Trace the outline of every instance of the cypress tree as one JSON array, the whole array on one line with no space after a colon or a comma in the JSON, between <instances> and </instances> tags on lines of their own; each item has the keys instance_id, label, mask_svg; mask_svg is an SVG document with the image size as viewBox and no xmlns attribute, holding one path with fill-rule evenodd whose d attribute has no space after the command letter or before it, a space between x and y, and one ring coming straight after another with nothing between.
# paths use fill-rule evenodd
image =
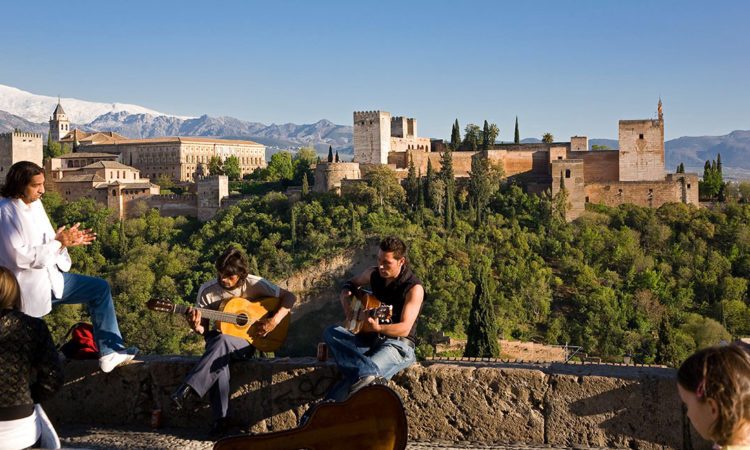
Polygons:
<instances>
[{"instance_id":1,"label":"cypress tree","mask_svg":"<svg viewBox=\"0 0 750 450\"><path fill-rule=\"evenodd\" d=\"M408 173L406 183L406 188L407 200L411 208L413 209L416 207L419 188L418 179L417 181L416 171L411 154L410 153L409 160Z\"/></svg>"},{"instance_id":2,"label":"cypress tree","mask_svg":"<svg viewBox=\"0 0 750 450\"><path fill-rule=\"evenodd\" d=\"M308 196L309 194L309 185L307 175L306 173L303 173L302 186L302 197L304 198Z\"/></svg>"},{"instance_id":3,"label":"cypress tree","mask_svg":"<svg viewBox=\"0 0 750 450\"><path fill-rule=\"evenodd\" d=\"M518 121L518 117L516 116L515 124L514 141L515 144L520 144L520 135Z\"/></svg>"},{"instance_id":4,"label":"cypress tree","mask_svg":"<svg viewBox=\"0 0 750 450\"><path fill-rule=\"evenodd\" d=\"M475 288L467 331L467 343L464 352L464 357L483 357L497 358L501 352L498 342L498 328L489 289L488 269L486 263L482 263L474 280Z\"/></svg>"},{"instance_id":5,"label":"cypress tree","mask_svg":"<svg viewBox=\"0 0 750 450\"><path fill-rule=\"evenodd\" d=\"M427 169L425 178L424 183L424 196L426 207L434 209L435 205L432 205L431 197L434 181L435 176L431 161L432 160L428 159Z\"/></svg>"},{"instance_id":6,"label":"cypress tree","mask_svg":"<svg viewBox=\"0 0 750 450\"><path fill-rule=\"evenodd\" d=\"M329 145L328 160L329 164L330 163L334 162L334 158L333 154L332 147L333 146Z\"/></svg>"},{"instance_id":7,"label":"cypress tree","mask_svg":"<svg viewBox=\"0 0 750 450\"><path fill-rule=\"evenodd\" d=\"M458 120L456 119L454 123L452 132L451 137L451 142L450 146L453 151L459 150L461 143L461 135Z\"/></svg>"},{"instance_id":8,"label":"cypress tree","mask_svg":"<svg viewBox=\"0 0 750 450\"><path fill-rule=\"evenodd\" d=\"M335 153L335 162L340 162L338 151L338 149Z\"/></svg>"},{"instance_id":9,"label":"cypress tree","mask_svg":"<svg viewBox=\"0 0 750 450\"><path fill-rule=\"evenodd\" d=\"M296 205L292 205L291 211L290 224L290 236L292 247L292 251L294 251L296 245L297 237L296 229L297 215L297 210Z\"/></svg>"},{"instance_id":10,"label":"cypress tree","mask_svg":"<svg viewBox=\"0 0 750 450\"><path fill-rule=\"evenodd\" d=\"M443 152L441 159L441 170L439 174L445 185L445 211L444 209L445 227L447 230L451 230L454 226L456 213L455 206L455 183L453 166L452 161L452 153L450 150Z\"/></svg>"},{"instance_id":11,"label":"cypress tree","mask_svg":"<svg viewBox=\"0 0 750 450\"><path fill-rule=\"evenodd\" d=\"M716 168L719 175L722 179L723 182L722 164L721 160L720 153L717 153L717 161Z\"/></svg>"},{"instance_id":12,"label":"cypress tree","mask_svg":"<svg viewBox=\"0 0 750 450\"><path fill-rule=\"evenodd\" d=\"M484 122L482 136L482 149L484 150L488 150L490 145L490 134L489 125L486 119Z\"/></svg>"},{"instance_id":13,"label":"cypress tree","mask_svg":"<svg viewBox=\"0 0 750 450\"><path fill-rule=\"evenodd\" d=\"M677 172L678 173L685 173L685 170L683 162L678 165Z\"/></svg>"}]
</instances>

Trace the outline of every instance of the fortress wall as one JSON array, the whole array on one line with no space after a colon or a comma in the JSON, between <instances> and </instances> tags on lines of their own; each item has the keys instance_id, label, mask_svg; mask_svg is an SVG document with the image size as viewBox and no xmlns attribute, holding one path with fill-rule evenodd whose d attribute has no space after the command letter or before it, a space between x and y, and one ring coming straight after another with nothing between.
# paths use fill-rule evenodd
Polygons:
<instances>
[{"instance_id":1,"label":"fortress wall","mask_svg":"<svg viewBox=\"0 0 750 450\"><path fill-rule=\"evenodd\" d=\"M585 191L588 202L603 204L609 206L615 206L625 203L631 203L641 206L657 208L666 202L683 202L682 187L681 181L657 181L593 183L585 185ZM697 185L697 181L690 189L695 190Z\"/></svg>"},{"instance_id":2,"label":"fortress wall","mask_svg":"<svg viewBox=\"0 0 750 450\"><path fill-rule=\"evenodd\" d=\"M534 364L450 361L427 361L411 367L394 377L390 385L403 399L408 419L410 439L418 441L464 441L564 447L606 447L652 449L709 449L709 445L698 438L683 414L675 385L675 371L667 368L578 364ZM169 404L169 396L197 360L193 357L149 356L105 374L100 371L96 360L67 362L65 366L66 382L64 388L44 406L53 423L82 423L90 425L125 425L142 426L148 423L153 409L162 409L163 426L207 428L210 423L210 409L206 398L185 411L177 411ZM239 362L232 364L232 402L239 419L253 422L252 432L266 432L292 428L311 403L320 399L337 378L337 369L331 361L322 363L312 358L281 358Z\"/></svg>"},{"instance_id":3,"label":"fortress wall","mask_svg":"<svg viewBox=\"0 0 750 450\"><path fill-rule=\"evenodd\" d=\"M569 152L568 158L573 159L582 159L584 162L585 179L586 183L592 183L608 181L619 181L619 152L616 150L598 150L594 151Z\"/></svg>"}]
</instances>

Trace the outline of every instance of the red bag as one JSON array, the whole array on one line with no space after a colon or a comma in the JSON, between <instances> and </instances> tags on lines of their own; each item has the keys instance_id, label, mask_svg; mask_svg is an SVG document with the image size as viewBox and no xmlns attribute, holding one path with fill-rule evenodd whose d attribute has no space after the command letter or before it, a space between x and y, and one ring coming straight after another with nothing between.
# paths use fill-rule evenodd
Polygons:
<instances>
[{"instance_id":1,"label":"red bag","mask_svg":"<svg viewBox=\"0 0 750 450\"><path fill-rule=\"evenodd\" d=\"M94 339L93 328L91 324L83 322L78 322L71 327L64 339L67 339L70 335L70 339L60 347L60 351L69 359L97 359L100 357L98 348Z\"/></svg>"}]
</instances>

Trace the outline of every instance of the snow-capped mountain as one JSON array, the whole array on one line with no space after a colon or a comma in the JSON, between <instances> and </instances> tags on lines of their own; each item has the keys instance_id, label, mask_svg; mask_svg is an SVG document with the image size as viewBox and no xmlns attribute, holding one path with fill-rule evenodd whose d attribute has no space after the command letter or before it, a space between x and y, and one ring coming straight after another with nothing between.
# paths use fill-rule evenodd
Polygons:
<instances>
[{"instance_id":1,"label":"snow-capped mountain","mask_svg":"<svg viewBox=\"0 0 750 450\"><path fill-rule=\"evenodd\" d=\"M105 104L63 97L60 101L72 127L86 131L113 131L130 138L145 138L167 136L207 136L223 138L252 140L266 145L269 155L279 150L304 146L314 146L319 153L326 155L329 144L343 154L352 154L352 127L335 124L327 120L321 120L315 123L298 125L291 123L266 125L261 123L245 121L230 117L210 117L206 115L195 118L168 115L136 105L117 103ZM0 133L16 129L47 134L49 128L48 121L58 102L57 98L29 93L18 89L0 84Z\"/></svg>"},{"instance_id":2,"label":"snow-capped mountain","mask_svg":"<svg viewBox=\"0 0 750 450\"><path fill-rule=\"evenodd\" d=\"M30 93L16 88L0 84L0 110L22 117L31 122L44 122L48 121L58 102L58 98ZM137 105L120 103L107 103L93 102L64 97L60 99L69 120L74 123L84 124L92 121L103 114L125 112L132 114L146 113L156 116L162 116L166 114Z\"/></svg>"}]
</instances>

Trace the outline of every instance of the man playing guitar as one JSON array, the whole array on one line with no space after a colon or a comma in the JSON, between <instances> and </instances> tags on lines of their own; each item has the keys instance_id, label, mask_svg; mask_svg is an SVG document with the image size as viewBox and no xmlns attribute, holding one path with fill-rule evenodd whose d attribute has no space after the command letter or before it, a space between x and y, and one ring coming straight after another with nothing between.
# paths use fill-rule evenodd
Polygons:
<instances>
[{"instance_id":1,"label":"man playing guitar","mask_svg":"<svg viewBox=\"0 0 750 450\"><path fill-rule=\"evenodd\" d=\"M199 288L195 308L188 309L186 313L187 322L192 330L204 336L206 343L206 348L202 357L171 397L173 403L178 409L183 407L191 396L203 397L208 392L214 420L210 434L215 437L225 433L231 425L229 413L229 389L230 373L228 364L230 360L251 356L256 349L245 339L222 333L215 329L211 329L207 320L202 318L199 308L217 309L223 300L238 297L253 300L265 297L279 297L281 306L271 315L260 319L253 329L253 337L265 337L278 325L290 311L296 300L295 295L260 277L248 274L249 266L246 256L239 250L231 246L216 260L217 278L204 284Z\"/></svg>"},{"instance_id":2,"label":"man playing guitar","mask_svg":"<svg viewBox=\"0 0 750 450\"><path fill-rule=\"evenodd\" d=\"M354 292L359 288L369 284L375 297L381 302L393 306L393 323L383 325L378 318L370 317L364 318L360 333L355 334L340 326L330 326L324 332L324 339L342 374L342 380L331 388L326 398L338 401L344 400L363 387L375 383L383 383L397 373L415 362L415 351L416 321L422 306L424 291L421 281L414 275L407 262L407 249L405 243L397 237L387 237L380 242L377 260L378 266L370 268L345 283L340 294L340 299L348 324L354 318L350 304Z\"/></svg>"}]
</instances>

